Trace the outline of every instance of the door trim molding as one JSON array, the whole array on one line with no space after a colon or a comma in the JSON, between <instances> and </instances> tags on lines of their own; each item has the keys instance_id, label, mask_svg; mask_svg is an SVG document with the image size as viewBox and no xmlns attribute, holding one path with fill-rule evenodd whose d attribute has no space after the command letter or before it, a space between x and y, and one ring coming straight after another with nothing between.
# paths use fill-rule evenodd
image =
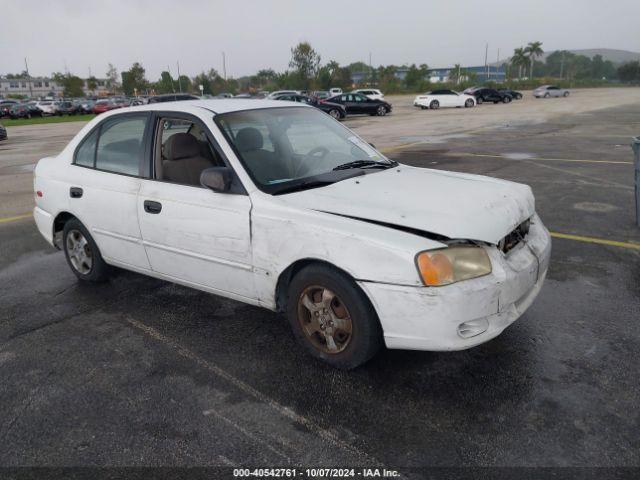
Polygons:
<instances>
[{"instance_id":1,"label":"door trim molding","mask_svg":"<svg viewBox=\"0 0 640 480\"><path fill-rule=\"evenodd\" d=\"M220 264L236 268L247 271L253 271L253 266L216 257L201 254L194 252L176 248L143 240L142 244L146 247L154 248L202 260L208 261L208 262Z\"/></svg>"}]
</instances>

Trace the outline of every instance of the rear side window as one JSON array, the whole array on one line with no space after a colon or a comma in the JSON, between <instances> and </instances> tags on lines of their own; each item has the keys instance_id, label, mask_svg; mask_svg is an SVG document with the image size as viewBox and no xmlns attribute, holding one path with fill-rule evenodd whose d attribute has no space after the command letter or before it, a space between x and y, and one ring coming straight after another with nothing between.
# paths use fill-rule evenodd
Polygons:
<instances>
[{"instance_id":1,"label":"rear side window","mask_svg":"<svg viewBox=\"0 0 640 480\"><path fill-rule=\"evenodd\" d=\"M85 139L81 145L77 150L74 163L82 166L94 168L95 153L97 136L98 136L98 129L96 129L87 137Z\"/></svg>"},{"instance_id":2,"label":"rear side window","mask_svg":"<svg viewBox=\"0 0 640 480\"><path fill-rule=\"evenodd\" d=\"M131 175L138 175L140 160L143 153L144 146L143 139L147 121L146 117L125 117L108 122L101 127L96 154L96 160L95 167L100 170Z\"/></svg>"}]
</instances>

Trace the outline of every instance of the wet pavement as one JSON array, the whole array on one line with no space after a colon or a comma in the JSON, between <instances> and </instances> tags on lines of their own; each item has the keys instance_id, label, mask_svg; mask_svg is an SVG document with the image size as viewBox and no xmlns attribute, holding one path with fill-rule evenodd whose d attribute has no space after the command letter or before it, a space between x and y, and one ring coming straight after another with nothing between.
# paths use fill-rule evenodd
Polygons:
<instances>
[{"instance_id":1,"label":"wet pavement","mask_svg":"<svg viewBox=\"0 0 640 480\"><path fill-rule=\"evenodd\" d=\"M308 358L295 341L284 318L264 310L121 270L105 285L80 285L68 269L63 254L46 245L30 220L0 225L0 465L135 465L340 466L640 466L640 373L636 354L640 349L640 249L602 245L555 238L549 276L540 296L525 315L495 340L467 351L445 353L384 351L363 367L351 372L337 371ZM421 143L388 155L410 165L490 175L532 185L540 215L550 231L640 244L640 230L633 225L633 167L628 163L594 163L632 161L629 139L640 131L640 110L633 106L567 116L540 124L489 129L464 137L413 139Z\"/></svg>"}]
</instances>

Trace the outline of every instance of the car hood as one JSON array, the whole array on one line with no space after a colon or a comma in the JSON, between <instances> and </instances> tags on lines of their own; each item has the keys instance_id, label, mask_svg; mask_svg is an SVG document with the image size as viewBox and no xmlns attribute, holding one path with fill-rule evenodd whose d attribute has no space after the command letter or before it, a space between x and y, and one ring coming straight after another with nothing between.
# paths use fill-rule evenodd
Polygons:
<instances>
[{"instance_id":1,"label":"car hood","mask_svg":"<svg viewBox=\"0 0 640 480\"><path fill-rule=\"evenodd\" d=\"M534 198L529 186L488 177L412 167L402 165L398 167L349 179L324 187L283 195L280 199L293 206L379 223L418 230L452 239L474 240L495 244L522 222L531 217L535 211Z\"/></svg>"}]
</instances>

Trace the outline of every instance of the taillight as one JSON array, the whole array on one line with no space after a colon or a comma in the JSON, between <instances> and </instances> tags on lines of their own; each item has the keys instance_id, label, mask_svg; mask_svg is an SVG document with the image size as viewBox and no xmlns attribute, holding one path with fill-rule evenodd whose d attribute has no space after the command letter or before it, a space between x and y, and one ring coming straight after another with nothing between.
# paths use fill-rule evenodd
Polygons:
<instances>
[{"instance_id":1,"label":"taillight","mask_svg":"<svg viewBox=\"0 0 640 480\"><path fill-rule=\"evenodd\" d=\"M42 191L38 190L36 193L37 196L39 197L43 197L43 195Z\"/></svg>"}]
</instances>

